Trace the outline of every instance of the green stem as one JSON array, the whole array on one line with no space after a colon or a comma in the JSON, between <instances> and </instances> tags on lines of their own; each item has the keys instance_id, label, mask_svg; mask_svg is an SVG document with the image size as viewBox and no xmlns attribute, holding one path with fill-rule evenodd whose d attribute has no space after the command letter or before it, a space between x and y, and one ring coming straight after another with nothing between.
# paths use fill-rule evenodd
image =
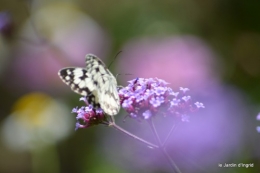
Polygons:
<instances>
[{"instance_id":1,"label":"green stem","mask_svg":"<svg viewBox=\"0 0 260 173\"><path fill-rule=\"evenodd\" d=\"M152 119L149 121L148 121L150 125L155 136L159 146L159 148L158 148L163 154L165 156L171 167L174 171L176 173L181 173L181 172L178 167L167 152L164 147L160 139L157 131L154 124Z\"/></svg>"},{"instance_id":2,"label":"green stem","mask_svg":"<svg viewBox=\"0 0 260 173\"><path fill-rule=\"evenodd\" d=\"M165 149L166 148L161 147L163 148L159 148L164 155L167 159L173 170L177 173L181 173L180 169L178 167L172 159Z\"/></svg>"},{"instance_id":3,"label":"green stem","mask_svg":"<svg viewBox=\"0 0 260 173\"><path fill-rule=\"evenodd\" d=\"M167 136L164 141L162 145L164 148L166 146L167 142L168 142L170 137L172 133L176 128L177 124L173 124L173 125L170 130L168 134L167 135Z\"/></svg>"},{"instance_id":4,"label":"green stem","mask_svg":"<svg viewBox=\"0 0 260 173\"><path fill-rule=\"evenodd\" d=\"M116 124L112 122L110 122L109 126L111 126L116 129L129 136L137 140L139 140L139 141L144 143L153 148L159 148L158 146L143 139L127 131Z\"/></svg>"}]
</instances>

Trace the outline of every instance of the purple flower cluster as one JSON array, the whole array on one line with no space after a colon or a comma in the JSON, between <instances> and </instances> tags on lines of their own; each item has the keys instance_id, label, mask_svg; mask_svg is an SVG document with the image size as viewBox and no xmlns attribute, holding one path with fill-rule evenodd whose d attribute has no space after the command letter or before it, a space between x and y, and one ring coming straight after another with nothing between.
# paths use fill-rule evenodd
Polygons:
<instances>
[{"instance_id":1,"label":"purple flower cluster","mask_svg":"<svg viewBox=\"0 0 260 173\"><path fill-rule=\"evenodd\" d=\"M131 118L142 119L148 120L149 119L156 115L170 116L178 118L185 122L189 122L190 113L204 107L203 103L199 102L192 102L191 96L187 95L189 89L180 87L179 92L174 92L171 88L167 87L168 83L161 79L155 78L150 78L146 79L142 78L136 78L136 79L129 81L129 85L123 88L119 89L120 104L128 113ZM79 99L83 101L88 105L80 108L74 108L71 112L77 114L76 130L79 128L86 128L95 125L102 124L109 125L109 122L106 117L105 114L101 108L94 108L93 105L89 104L86 98L84 97Z\"/></svg>"},{"instance_id":2,"label":"purple flower cluster","mask_svg":"<svg viewBox=\"0 0 260 173\"><path fill-rule=\"evenodd\" d=\"M100 108L94 108L90 103L89 105L85 97L82 97L79 99L86 102L87 106L83 106L80 108L74 108L72 111L72 113L77 113L77 117L76 118L77 120L75 130L76 130L79 128L86 128L94 125L103 124L107 124L108 122L102 109Z\"/></svg>"},{"instance_id":3,"label":"purple flower cluster","mask_svg":"<svg viewBox=\"0 0 260 173\"><path fill-rule=\"evenodd\" d=\"M203 103L197 102L193 103L191 98L192 97L186 94L189 89L180 87L180 91L174 92L171 88L167 87L168 83L161 79L155 78L150 78L146 79L142 78L136 78L136 79L129 81L129 85L119 90L120 101L121 105L128 113L130 117L140 119L149 119L154 116L159 114L165 116L170 115L179 118L183 121L189 121L189 114L199 109L204 107Z\"/></svg>"}]
</instances>

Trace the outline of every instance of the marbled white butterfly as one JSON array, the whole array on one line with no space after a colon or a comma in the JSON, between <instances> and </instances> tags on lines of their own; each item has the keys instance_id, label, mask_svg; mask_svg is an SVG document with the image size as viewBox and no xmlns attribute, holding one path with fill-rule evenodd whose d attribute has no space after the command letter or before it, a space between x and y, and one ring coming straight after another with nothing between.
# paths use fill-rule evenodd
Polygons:
<instances>
[{"instance_id":1,"label":"marbled white butterfly","mask_svg":"<svg viewBox=\"0 0 260 173\"><path fill-rule=\"evenodd\" d=\"M96 108L101 107L106 114L111 115L115 115L119 112L120 108L119 95L118 95L116 78L113 75L107 68L103 62L97 57L91 54L86 54L86 68L71 67L67 67L60 70L58 74L64 83L70 86L73 91L81 95L86 97L89 103L93 105Z\"/></svg>"}]
</instances>

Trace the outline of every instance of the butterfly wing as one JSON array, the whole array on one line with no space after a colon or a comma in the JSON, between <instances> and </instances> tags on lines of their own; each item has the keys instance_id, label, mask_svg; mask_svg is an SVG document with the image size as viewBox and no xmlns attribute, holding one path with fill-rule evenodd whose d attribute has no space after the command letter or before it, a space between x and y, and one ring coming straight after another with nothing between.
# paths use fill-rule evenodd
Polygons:
<instances>
[{"instance_id":1,"label":"butterfly wing","mask_svg":"<svg viewBox=\"0 0 260 173\"><path fill-rule=\"evenodd\" d=\"M117 90L117 82L115 78L112 73L108 70L103 62L98 58L95 55L89 54L86 57L86 69L91 69L88 73L95 74L97 75L93 75L93 81L96 85L97 89L97 97L96 95L97 100L101 107L104 111L105 112L110 115L116 115L119 111L120 107L119 96Z\"/></svg>"},{"instance_id":2,"label":"butterfly wing","mask_svg":"<svg viewBox=\"0 0 260 173\"><path fill-rule=\"evenodd\" d=\"M100 106L106 114L113 115L117 114L120 108L119 97L117 90L117 83L115 78L112 74L106 67L104 63L97 57L89 53L86 57L86 69L82 68L75 68L71 67L62 69L58 72L58 74L64 83L70 86L73 91L81 95L86 96L89 103L96 107Z\"/></svg>"},{"instance_id":3,"label":"butterfly wing","mask_svg":"<svg viewBox=\"0 0 260 173\"><path fill-rule=\"evenodd\" d=\"M59 71L58 74L63 82L71 87L72 91L73 91L83 96L89 96L94 89L93 83L92 85L90 76L86 70L82 68L76 68L70 67L68 68L64 68Z\"/></svg>"},{"instance_id":4,"label":"butterfly wing","mask_svg":"<svg viewBox=\"0 0 260 173\"><path fill-rule=\"evenodd\" d=\"M96 101L95 93L96 93L95 89L95 85L92 83L90 74L88 74L87 70L82 68L81 68L67 67L69 68L64 68L59 71L58 74L62 81L69 86L70 86L71 90L83 96L87 97L88 103L92 104L95 107L99 107L99 105Z\"/></svg>"},{"instance_id":5,"label":"butterfly wing","mask_svg":"<svg viewBox=\"0 0 260 173\"><path fill-rule=\"evenodd\" d=\"M115 115L119 112L120 108L120 101L119 96L117 90L117 83L115 78L112 74L110 75L104 76L105 84L104 82L103 88L100 92L99 102L101 107L107 114L111 115Z\"/></svg>"}]
</instances>

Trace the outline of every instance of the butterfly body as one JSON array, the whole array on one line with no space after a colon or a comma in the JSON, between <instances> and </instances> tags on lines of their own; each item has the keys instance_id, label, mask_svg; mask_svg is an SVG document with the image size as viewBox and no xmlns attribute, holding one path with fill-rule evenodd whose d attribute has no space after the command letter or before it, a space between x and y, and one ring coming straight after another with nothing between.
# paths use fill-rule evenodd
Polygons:
<instances>
[{"instance_id":1,"label":"butterfly body","mask_svg":"<svg viewBox=\"0 0 260 173\"><path fill-rule=\"evenodd\" d=\"M116 79L111 72L107 69L105 65L99 58L89 53L86 57L86 68L73 67L69 67L61 69L58 74L64 83L70 86L73 91L81 95L86 97L89 103L96 107L101 107L106 114L111 115L115 115L119 112L120 106L119 97L117 89L117 83Z\"/></svg>"}]
</instances>

